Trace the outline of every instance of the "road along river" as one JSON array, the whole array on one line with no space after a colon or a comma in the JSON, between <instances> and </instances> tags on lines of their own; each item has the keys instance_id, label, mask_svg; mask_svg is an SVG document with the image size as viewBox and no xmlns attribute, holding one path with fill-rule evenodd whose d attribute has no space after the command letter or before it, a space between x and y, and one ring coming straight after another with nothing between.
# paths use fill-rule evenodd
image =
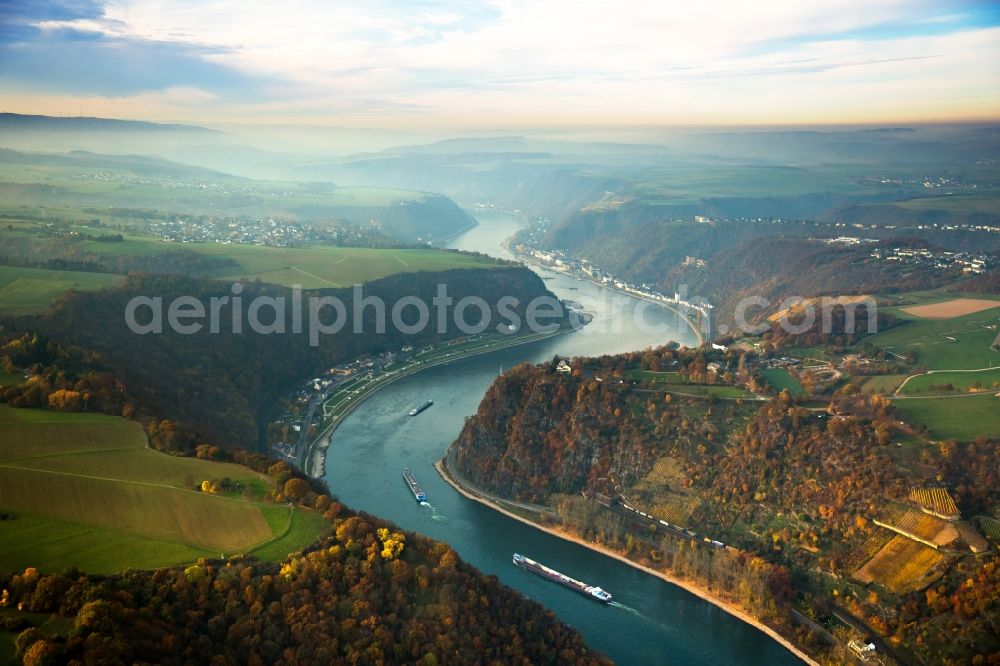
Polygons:
<instances>
[{"instance_id":1,"label":"road along river","mask_svg":"<svg viewBox=\"0 0 1000 666\"><path fill-rule=\"evenodd\" d=\"M459 433L465 418L475 412L483 395L500 370L524 361L541 362L558 355L597 355L639 350L673 341L694 345L694 335L677 315L661 307L606 290L591 283L539 269L549 289L562 298L579 302L595 319L584 330L427 369L394 382L367 399L335 431L327 454L325 478L332 492L354 509L367 511L450 544L466 561L553 610L562 620L580 631L590 645L622 664L718 665L723 664L799 664L794 656L763 633L688 592L603 555L535 529L463 496L442 480L433 467ZM452 241L451 247L510 257L500 244L522 224L516 217L498 213L476 213L480 225ZM609 590L621 606L604 606L513 566L510 558L515 550L572 577ZM417 505L400 475L401 467L411 468L428 496L429 506ZM417 416L408 417L409 410L431 399L435 404Z\"/></svg>"}]
</instances>

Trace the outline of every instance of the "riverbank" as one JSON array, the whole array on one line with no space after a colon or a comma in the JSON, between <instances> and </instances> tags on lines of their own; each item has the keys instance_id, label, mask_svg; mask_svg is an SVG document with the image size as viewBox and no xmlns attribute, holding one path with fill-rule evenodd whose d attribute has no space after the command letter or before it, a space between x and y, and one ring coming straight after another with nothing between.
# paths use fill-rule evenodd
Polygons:
<instances>
[{"instance_id":1,"label":"riverbank","mask_svg":"<svg viewBox=\"0 0 1000 666\"><path fill-rule=\"evenodd\" d=\"M597 280L587 275L575 275L562 271L533 259L530 255L519 253L512 247L512 237L504 242L504 248L519 261L529 266L545 270L588 282L604 290L660 306L676 314L686 325L696 338L699 346L704 345L706 341L703 333L699 328L687 315L684 311L668 302L656 300L645 296L627 291Z\"/></svg>"},{"instance_id":2,"label":"riverbank","mask_svg":"<svg viewBox=\"0 0 1000 666\"><path fill-rule=\"evenodd\" d=\"M576 328L562 328L554 332L523 336L523 339L515 339L506 343L473 350L399 371L383 378L352 399L350 403L309 445L304 457L304 472L312 478L320 478L325 475L326 452L330 446L334 432L357 407L385 387L401 379L428 369L484 354L508 349L544 340L574 331Z\"/></svg>"},{"instance_id":3,"label":"riverbank","mask_svg":"<svg viewBox=\"0 0 1000 666\"><path fill-rule=\"evenodd\" d=\"M683 589L687 592L719 608L730 615L757 629L779 644L809 666L820 666L817 662L772 628L745 612L741 608L714 595L705 589L690 582L636 562L617 552L602 546L587 541L576 535L560 529L539 524L507 509L490 499L478 493L475 489L466 487L448 470L446 458L436 462L434 466L443 480L465 497L482 504L513 519L564 540L572 542L619 561L632 567Z\"/></svg>"}]
</instances>

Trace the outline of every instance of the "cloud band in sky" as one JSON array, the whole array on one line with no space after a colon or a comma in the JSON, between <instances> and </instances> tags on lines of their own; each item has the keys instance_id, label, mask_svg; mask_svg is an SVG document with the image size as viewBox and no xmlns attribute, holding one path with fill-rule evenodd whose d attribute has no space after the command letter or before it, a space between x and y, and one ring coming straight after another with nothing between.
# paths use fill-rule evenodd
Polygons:
<instances>
[{"instance_id":1,"label":"cloud band in sky","mask_svg":"<svg viewBox=\"0 0 1000 666\"><path fill-rule=\"evenodd\" d=\"M223 0L74 0L44 3L0 1L0 102L9 111L51 113L81 107L91 114L203 121L255 120L355 121L378 124L456 123L481 126L574 123L604 124L882 122L886 121L996 119L1000 114L1000 9L996 3L970 0L948 3L913 0L770 0L766 2L633 2L379 0L362 4L300 0L252 3Z\"/></svg>"}]
</instances>

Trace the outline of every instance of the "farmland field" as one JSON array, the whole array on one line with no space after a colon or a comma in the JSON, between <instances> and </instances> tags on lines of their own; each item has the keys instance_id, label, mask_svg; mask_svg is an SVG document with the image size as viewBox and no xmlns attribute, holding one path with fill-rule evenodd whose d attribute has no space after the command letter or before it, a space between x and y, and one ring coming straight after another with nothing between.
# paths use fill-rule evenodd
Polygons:
<instances>
[{"instance_id":1,"label":"farmland field","mask_svg":"<svg viewBox=\"0 0 1000 666\"><path fill-rule=\"evenodd\" d=\"M934 439L948 439L952 438L962 441L971 441L980 436L996 436L1000 431L1000 399L992 393L978 395L932 398L899 399L891 401L903 420L912 425L926 425L928 432Z\"/></svg>"},{"instance_id":2,"label":"farmland field","mask_svg":"<svg viewBox=\"0 0 1000 666\"><path fill-rule=\"evenodd\" d=\"M952 523L928 514L916 509L896 507L883 521L901 531L938 546L946 545L956 540L960 534Z\"/></svg>"},{"instance_id":3,"label":"farmland field","mask_svg":"<svg viewBox=\"0 0 1000 666\"><path fill-rule=\"evenodd\" d=\"M677 460L669 457L664 457L657 460L649 472L627 492L627 496L643 510L658 518L676 525L687 525L692 515L698 508L701 502L698 497L675 492L671 488L680 488L685 475Z\"/></svg>"},{"instance_id":4,"label":"farmland field","mask_svg":"<svg viewBox=\"0 0 1000 666\"><path fill-rule=\"evenodd\" d=\"M977 369L1000 364L1000 352L994 351L991 346L997 336L996 326L1000 323L1000 307L945 320L913 319L876 335L865 338L863 344L871 344L895 354L915 353L917 365L936 370Z\"/></svg>"},{"instance_id":5,"label":"farmland field","mask_svg":"<svg viewBox=\"0 0 1000 666\"><path fill-rule=\"evenodd\" d=\"M344 287L400 273L497 266L486 260L470 255L431 249L352 248L318 245L306 248L286 248L240 244L200 243L172 243L147 237L129 236L120 243L102 243L95 241L80 241L77 246L82 250L107 255L147 256L170 250L182 249L209 256L233 259L240 267L221 274L200 276L229 280L247 278L288 287L299 285L307 289ZM41 311L58 295L70 289L93 291L120 284L124 278L116 274L0 266L0 314L20 314Z\"/></svg>"},{"instance_id":6,"label":"farmland field","mask_svg":"<svg viewBox=\"0 0 1000 666\"><path fill-rule=\"evenodd\" d=\"M131 567L159 566L192 560L205 555L234 554L261 548L261 556L280 557L311 542L321 529L322 516L299 509L290 510L249 499L208 494L192 489L205 480L225 478L249 488L250 496L259 496L267 483L260 474L240 465L165 455L145 447L145 435L137 424L123 419L94 414L74 414L0 407L0 510L15 517L0 522L0 535L4 535L0 549L0 570L20 567L26 562L52 571L69 563L94 572ZM276 509L284 514L281 521L268 520Z\"/></svg>"},{"instance_id":7,"label":"farmland field","mask_svg":"<svg viewBox=\"0 0 1000 666\"><path fill-rule=\"evenodd\" d=\"M20 185L43 184L50 189L46 202L51 208L56 202L71 208L75 206L118 206L175 210L179 208L192 215L235 215L244 214L293 216L295 212L317 207L360 208L387 207L401 201L419 201L426 196L424 192L377 187L328 187L318 192L308 184L251 180L168 162L158 162L151 165L122 163L115 159L99 164L107 157L95 155L78 159L71 155L56 157L63 163L0 162L0 180ZM43 203L36 192L23 187L7 196L11 204L28 205ZM98 180L91 177L96 169L114 173L118 180ZM198 187L205 182L211 182L215 188ZM90 213L80 219L90 219L94 214Z\"/></svg>"},{"instance_id":8,"label":"farmland field","mask_svg":"<svg viewBox=\"0 0 1000 666\"><path fill-rule=\"evenodd\" d=\"M40 310L45 308L55 296L70 289L85 291L97 290L121 283L123 279L122 275L76 271L66 271L6 266L0 266L0 314L21 314Z\"/></svg>"},{"instance_id":9,"label":"farmland field","mask_svg":"<svg viewBox=\"0 0 1000 666\"><path fill-rule=\"evenodd\" d=\"M934 580L934 567L946 558L934 549L902 536L897 536L891 540L870 560L853 574L856 579L864 583L876 582L897 595L920 590Z\"/></svg>"},{"instance_id":10,"label":"farmland field","mask_svg":"<svg viewBox=\"0 0 1000 666\"><path fill-rule=\"evenodd\" d=\"M977 519L978 525L980 529L987 537L996 542L1000 542L1000 520L987 516L983 516Z\"/></svg>"},{"instance_id":11,"label":"farmland field","mask_svg":"<svg viewBox=\"0 0 1000 666\"><path fill-rule=\"evenodd\" d=\"M917 503L923 507L945 517L956 517L960 515L958 508L947 489L938 487L932 488L913 488L910 493L909 499Z\"/></svg>"},{"instance_id":12,"label":"farmland field","mask_svg":"<svg viewBox=\"0 0 1000 666\"><path fill-rule=\"evenodd\" d=\"M934 303L902 308L902 311L915 317L927 319L948 319L973 313L1000 307L1000 301L989 299L982 299L960 298Z\"/></svg>"},{"instance_id":13,"label":"farmland field","mask_svg":"<svg viewBox=\"0 0 1000 666\"><path fill-rule=\"evenodd\" d=\"M933 210L944 210L959 213L978 213L995 214L1000 212L1000 202L997 197L986 194L957 193L938 197L920 197L894 203L893 205L903 208L916 211Z\"/></svg>"},{"instance_id":14,"label":"farmland field","mask_svg":"<svg viewBox=\"0 0 1000 666\"><path fill-rule=\"evenodd\" d=\"M208 254L225 254L241 264L244 270L238 273L221 277L226 279L249 278L289 287L298 284L305 288L343 287L403 272L433 271L462 268L484 267L494 265L473 256L439 250L348 248L318 246L302 249L292 249L251 246L230 246L207 245L191 249Z\"/></svg>"},{"instance_id":15,"label":"farmland field","mask_svg":"<svg viewBox=\"0 0 1000 666\"><path fill-rule=\"evenodd\" d=\"M837 567L845 571L856 571L875 556L891 540L897 536L889 530L877 530L850 550L842 554L837 560Z\"/></svg>"},{"instance_id":16,"label":"farmland field","mask_svg":"<svg viewBox=\"0 0 1000 666\"><path fill-rule=\"evenodd\" d=\"M662 519L674 525L687 526L693 513L697 510L701 503L698 497L667 492L655 494L649 501L644 504L644 510L658 519Z\"/></svg>"},{"instance_id":17,"label":"farmland field","mask_svg":"<svg viewBox=\"0 0 1000 666\"><path fill-rule=\"evenodd\" d=\"M101 414L81 412L65 413L42 410L18 409L0 405L0 432L5 436L0 439L0 462L31 456L49 456L106 449L140 449L145 447L145 437L140 426L136 423Z\"/></svg>"},{"instance_id":18,"label":"farmland field","mask_svg":"<svg viewBox=\"0 0 1000 666\"><path fill-rule=\"evenodd\" d=\"M61 571L73 565L93 574L108 574L127 568L152 568L195 561L201 557L216 557L218 553L184 544L144 537L113 529L96 527L18 512L13 519L0 521L0 572L22 570L30 566L46 571Z\"/></svg>"}]
</instances>

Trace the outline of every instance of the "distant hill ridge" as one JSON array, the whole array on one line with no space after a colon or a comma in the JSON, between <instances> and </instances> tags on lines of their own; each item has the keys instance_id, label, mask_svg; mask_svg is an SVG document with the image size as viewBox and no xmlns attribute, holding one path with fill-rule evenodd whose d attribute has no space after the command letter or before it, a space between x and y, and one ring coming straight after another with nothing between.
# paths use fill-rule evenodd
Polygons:
<instances>
[{"instance_id":1,"label":"distant hill ridge","mask_svg":"<svg viewBox=\"0 0 1000 666\"><path fill-rule=\"evenodd\" d=\"M114 119L83 116L70 116L66 117L22 114L3 112L0 116L0 130L8 128L55 130L102 130L125 131L152 131L206 133L219 134L218 131L195 125L154 123L155 122Z\"/></svg>"},{"instance_id":2,"label":"distant hill ridge","mask_svg":"<svg viewBox=\"0 0 1000 666\"><path fill-rule=\"evenodd\" d=\"M14 164L83 167L101 169L135 169L147 172L153 171L161 173L181 176L211 178L221 180L247 180L241 177L202 167L190 165L153 156L134 154L107 154L84 150L73 150L65 153L49 152L29 152L0 147L0 162Z\"/></svg>"}]
</instances>

